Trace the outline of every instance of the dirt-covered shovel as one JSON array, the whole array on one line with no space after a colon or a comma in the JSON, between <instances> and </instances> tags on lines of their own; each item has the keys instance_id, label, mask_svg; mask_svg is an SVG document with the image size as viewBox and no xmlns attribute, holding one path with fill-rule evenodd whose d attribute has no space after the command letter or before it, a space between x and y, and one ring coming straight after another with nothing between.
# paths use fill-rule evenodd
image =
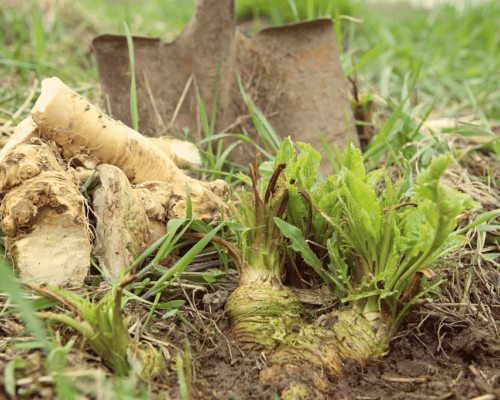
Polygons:
<instances>
[{"instance_id":1,"label":"dirt-covered shovel","mask_svg":"<svg viewBox=\"0 0 500 400\"><path fill-rule=\"evenodd\" d=\"M341 150L346 145L347 131L342 106L346 108L353 142L357 143L346 83L342 72L332 20L325 18L265 29L249 38L236 27L234 0L197 0L192 19L176 40L167 44L161 42L159 38L134 36L133 40L139 121L139 131L149 136L162 136L178 132L186 126L195 137L201 133L200 111L196 93L198 89L208 115L212 109L217 71L220 62L221 67L218 87L217 118L214 133L244 133L255 139L257 135L238 85L236 71L240 74L245 91L266 116L277 133L282 137L291 136L295 141L311 143L314 148L323 149L317 129L322 132L330 146L337 144ZM105 34L94 38L93 51L96 57L107 112L130 126L132 125L130 109L130 87L131 77L128 44L125 36ZM243 144L233 151L233 156L241 164L248 164L256 150L243 147L249 144ZM323 156L322 172L331 172L327 158Z\"/></svg>"}]
</instances>

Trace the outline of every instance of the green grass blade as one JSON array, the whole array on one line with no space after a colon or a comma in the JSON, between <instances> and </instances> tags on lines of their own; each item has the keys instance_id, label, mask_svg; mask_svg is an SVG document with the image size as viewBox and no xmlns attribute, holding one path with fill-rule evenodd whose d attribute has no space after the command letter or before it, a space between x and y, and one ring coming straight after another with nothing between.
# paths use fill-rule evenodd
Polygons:
<instances>
[{"instance_id":1,"label":"green grass blade","mask_svg":"<svg viewBox=\"0 0 500 400\"><path fill-rule=\"evenodd\" d=\"M80 187L80 193L82 193L86 191L92 182L95 176L97 171L95 170L94 170L88 179L87 179L82 187L81 189Z\"/></svg>"},{"instance_id":2,"label":"green grass blade","mask_svg":"<svg viewBox=\"0 0 500 400\"><path fill-rule=\"evenodd\" d=\"M135 59L133 41L130 31L126 22L124 22L124 25L128 47L130 64L131 74L130 104L130 108L132 121L133 125L133 129L139 132L138 119L138 115L137 96L136 89L135 66Z\"/></svg>"},{"instance_id":3,"label":"green grass blade","mask_svg":"<svg viewBox=\"0 0 500 400\"><path fill-rule=\"evenodd\" d=\"M137 258L134 262L125 272L125 274L127 274L134 270L141 263L155 251L165 240L168 236L168 234L166 234L159 239L154 243ZM140 278L142 271L138 274Z\"/></svg>"},{"instance_id":4,"label":"green grass blade","mask_svg":"<svg viewBox=\"0 0 500 400\"><path fill-rule=\"evenodd\" d=\"M306 0L307 2L307 19L311 20L312 19L314 18L314 1L312 0Z\"/></svg>"},{"instance_id":5,"label":"green grass blade","mask_svg":"<svg viewBox=\"0 0 500 400\"><path fill-rule=\"evenodd\" d=\"M385 151L385 144L384 138L388 138L391 131L399 119L405 105L408 100L420 74L420 60L417 60L413 69L414 73L414 77L411 84L407 95L401 102L384 125L381 130L379 134L373 142L369 149L364 153L365 160L377 154L381 151Z\"/></svg>"},{"instance_id":6,"label":"green grass blade","mask_svg":"<svg viewBox=\"0 0 500 400\"><path fill-rule=\"evenodd\" d=\"M348 119L344 105L342 105L347 129L347 138L346 157L346 165L348 169L352 169L351 153L351 149L350 130L348 120Z\"/></svg>"},{"instance_id":7,"label":"green grass blade","mask_svg":"<svg viewBox=\"0 0 500 400\"><path fill-rule=\"evenodd\" d=\"M212 113L212 117L210 125L210 135L214 134L216 119L217 114L218 92L218 87L220 75L221 66L221 62L220 60L218 65L215 82L214 97Z\"/></svg>"},{"instance_id":8,"label":"green grass blade","mask_svg":"<svg viewBox=\"0 0 500 400\"><path fill-rule=\"evenodd\" d=\"M176 264L174 267L173 267L158 280L153 289L151 295L155 295L158 288L162 286L164 282L175 274L176 276L170 283L176 280L188 265L189 265L196 255L198 255L217 233L225 224L223 223L216 228L210 232L190 249Z\"/></svg>"},{"instance_id":9,"label":"green grass blade","mask_svg":"<svg viewBox=\"0 0 500 400\"><path fill-rule=\"evenodd\" d=\"M317 128L324 149L330 162L335 170L336 173L339 174L339 167L333 156L333 155L323 135L319 129Z\"/></svg>"},{"instance_id":10,"label":"green grass blade","mask_svg":"<svg viewBox=\"0 0 500 400\"><path fill-rule=\"evenodd\" d=\"M465 121L452 120L457 123L465 126L473 130L485 133L490 136L491 136L496 146L495 147L496 153L497 151L497 156L500 157L500 140L497 135L496 135L489 129L482 126L470 123L464 122Z\"/></svg>"},{"instance_id":11,"label":"green grass blade","mask_svg":"<svg viewBox=\"0 0 500 400\"><path fill-rule=\"evenodd\" d=\"M180 236L174 237L177 231L184 223L188 222L179 235L182 235L189 227L193 221L193 219L190 220L186 219L180 219L178 220L170 220L167 225L167 229L168 235L157 254L151 263L151 264L155 264L159 262L165 256L172 251L172 247L179 240Z\"/></svg>"},{"instance_id":12,"label":"green grass blade","mask_svg":"<svg viewBox=\"0 0 500 400\"><path fill-rule=\"evenodd\" d=\"M300 17L294 0L288 0L288 3L291 9L294 16L296 22L298 22L300 21Z\"/></svg>"},{"instance_id":13,"label":"green grass blade","mask_svg":"<svg viewBox=\"0 0 500 400\"><path fill-rule=\"evenodd\" d=\"M216 171L220 171L222 168L226 159L233 149L241 143L240 141L236 141L226 148L225 150L219 157L216 164Z\"/></svg>"},{"instance_id":14,"label":"green grass blade","mask_svg":"<svg viewBox=\"0 0 500 400\"><path fill-rule=\"evenodd\" d=\"M275 152L276 154L281 144L281 138L277 134L265 116L258 108L255 104L246 93L240 77L239 73L237 73L237 78L240 91L243 98L248 107L253 120L256 126L259 131L259 134L264 135L263 139L267 140ZM262 126L262 131L258 128Z\"/></svg>"},{"instance_id":15,"label":"green grass blade","mask_svg":"<svg viewBox=\"0 0 500 400\"><path fill-rule=\"evenodd\" d=\"M335 31L337 42L337 47L339 55L342 53L342 42L341 25L341 21L339 11L338 9L335 9Z\"/></svg>"},{"instance_id":16,"label":"green grass blade","mask_svg":"<svg viewBox=\"0 0 500 400\"><path fill-rule=\"evenodd\" d=\"M161 293L158 293L152 306L147 318L142 327L138 337L136 340L139 341L143 334L155 310L161 296Z\"/></svg>"},{"instance_id":17,"label":"green grass blade","mask_svg":"<svg viewBox=\"0 0 500 400\"><path fill-rule=\"evenodd\" d=\"M472 229L500 215L500 210L494 210L484 214L479 217L473 222L467 226L459 230L452 233L452 235L460 235L465 233L471 229Z\"/></svg>"},{"instance_id":18,"label":"green grass blade","mask_svg":"<svg viewBox=\"0 0 500 400\"><path fill-rule=\"evenodd\" d=\"M35 309L31 303L22 296L23 290L21 286L15 281L12 275L12 269L10 268L5 260L0 260L0 275L2 278L0 281L0 291L8 293L12 300L12 302L18 306L23 320L29 328L35 335L37 339L47 344L43 324L34 314Z\"/></svg>"},{"instance_id":19,"label":"green grass blade","mask_svg":"<svg viewBox=\"0 0 500 400\"><path fill-rule=\"evenodd\" d=\"M382 43L368 52L369 53L365 54L357 64L345 73L346 78L353 74L357 69L367 62L372 58L378 54L387 43Z\"/></svg>"},{"instance_id":20,"label":"green grass blade","mask_svg":"<svg viewBox=\"0 0 500 400\"><path fill-rule=\"evenodd\" d=\"M434 99L431 105L424 116L424 117L418 126L410 137L410 142L414 141L415 138L418 133L425 122L428 118L434 107L436 102L436 99Z\"/></svg>"},{"instance_id":21,"label":"green grass blade","mask_svg":"<svg viewBox=\"0 0 500 400\"><path fill-rule=\"evenodd\" d=\"M205 135L206 138L209 138L211 135L211 131L209 125L207 116L205 108L198 89L197 90L197 98L200 116L200 117ZM208 142L207 151L208 156L210 165L212 169L215 169L215 161L211 144L211 142Z\"/></svg>"},{"instance_id":22,"label":"green grass blade","mask_svg":"<svg viewBox=\"0 0 500 400\"><path fill-rule=\"evenodd\" d=\"M183 362L182 358L180 354L178 354L177 359L177 370L179 385L182 400L191 400L190 398L188 389L185 375Z\"/></svg>"},{"instance_id":23,"label":"green grass blade","mask_svg":"<svg viewBox=\"0 0 500 400\"><path fill-rule=\"evenodd\" d=\"M337 146L338 145L334 145L333 147L337 163L338 163L341 169L342 166L342 157Z\"/></svg>"},{"instance_id":24,"label":"green grass blade","mask_svg":"<svg viewBox=\"0 0 500 400\"><path fill-rule=\"evenodd\" d=\"M193 218L192 211L192 202L189 189L188 183L186 180L186 204L187 202L186 209L186 219L191 219Z\"/></svg>"}]
</instances>

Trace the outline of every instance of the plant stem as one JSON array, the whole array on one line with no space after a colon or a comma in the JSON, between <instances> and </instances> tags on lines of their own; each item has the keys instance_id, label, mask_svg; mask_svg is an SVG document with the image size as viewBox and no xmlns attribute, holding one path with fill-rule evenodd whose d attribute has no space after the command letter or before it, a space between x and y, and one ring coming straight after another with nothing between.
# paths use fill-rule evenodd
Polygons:
<instances>
[{"instance_id":1,"label":"plant stem","mask_svg":"<svg viewBox=\"0 0 500 400\"><path fill-rule=\"evenodd\" d=\"M379 261L377 266L376 275L377 275L385 270L386 264L389 256L391 240L391 230L393 210L392 204L389 208L388 212L386 228L384 233L384 237L382 243L382 250Z\"/></svg>"},{"instance_id":2,"label":"plant stem","mask_svg":"<svg viewBox=\"0 0 500 400\"><path fill-rule=\"evenodd\" d=\"M196 335L201 336L201 334L199 330L197 329L183 317L180 311L176 310L176 314L182 322L188 326Z\"/></svg>"}]
</instances>

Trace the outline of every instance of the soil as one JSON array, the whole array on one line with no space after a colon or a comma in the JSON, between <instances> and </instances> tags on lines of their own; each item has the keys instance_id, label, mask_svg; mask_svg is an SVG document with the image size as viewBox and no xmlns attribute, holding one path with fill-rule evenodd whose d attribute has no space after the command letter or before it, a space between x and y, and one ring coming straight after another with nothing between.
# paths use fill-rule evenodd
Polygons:
<instances>
[{"instance_id":1,"label":"soil","mask_svg":"<svg viewBox=\"0 0 500 400\"><path fill-rule=\"evenodd\" d=\"M211 340L206 340L199 352L201 341L188 332L191 348L196 355L194 359L195 377L193 384L193 399L272 399L274 393L285 399L448 399L453 400L477 398L483 400L500 398L500 341L499 337L500 323L483 322L464 328L454 329L450 326L444 326L422 313L412 316L402 327L398 336L391 341L388 355L378 360L369 360L365 367L352 360L345 360L343 369L339 377L330 376L320 367L304 366L300 368L286 369L284 376L268 383L259 378L260 372L267 368L266 356L240 348L231 335L227 320L221 313L217 323L220 332L215 331ZM170 335L171 343L183 349L185 337L180 328ZM170 378L174 388L169 391L171 399L180 398L175 371ZM287 390L300 384L306 387L302 395L287 397Z\"/></svg>"},{"instance_id":2,"label":"soil","mask_svg":"<svg viewBox=\"0 0 500 400\"><path fill-rule=\"evenodd\" d=\"M472 281L471 296L482 305L489 305L490 312L481 314L480 309L465 308L463 313L458 310L456 297L447 297L461 292L452 283L458 281L458 275L467 276L463 268L441 269L445 282L440 289L441 301L427 304L409 316L390 343L389 353L383 358L369 360L364 366L353 360L344 360L344 368L336 377L320 366L283 367L275 380L264 380L269 373L267 357L235 342L222 306L217 310L210 298L204 299L208 291L186 283L182 288L172 286L165 301L184 297L189 303L179 308L183 317L203 333L199 337L176 316L163 319L164 310L156 310L141 339L141 344L150 343L162 349L167 361L168 380L163 376L155 376L149 384L153 399L181 399L177 370L177 355L185 356L185 342L188 338L193 369L191 385L192 398L212 400L281 399L286 400L339 399L343 400L410 399L491 400L500 399L500 310L498 302L492 303L493 292L482 301L473 294L483 292L480 276L486 278L488 282L498 282L499 269L484 265ZM23 377L37 378L47 374L40 357L36 358L34 349L5 347L4 341L0 360L5 362L18 358L31 359ZM102 369L110 373L86 343L78 339L68 360L68 369ZM136 341L142 325L134 322L144 321L150 311L142 304L132 299L124 310L125 316L132 318L129 332ZM12 337L24 331L18 314L8 314L0 322L0 337ZM45 398L54 398L43 393L54 393L54 388L42 383L29 389L25 387L18 398L27 399L37 394ZM5 397L3 372L0 376L0 400ZM62 331L61 338L65 343L71 339L71 335ZM198 289L186 296L186 289Z\"/></svg>"},{"instance_id":3,"label":"soil","mask_svg":"<svg viewBox=\"0 0 500 400\"><path fill-rule=\"evenodd\" d=\"M459 255L450 257L440 271L443 282L438 293L432 298L433 302L425 304L408 316L391 342L388 354L380 359L371 359L364 366L352 360L344 360L344 368L336 377L320 366L303 365L298 367L282 366L283 371L270 370L265 354L256 352L237 343L232 335L223 305L227 295L220 282L203 288L185 280L174 283L163 295L161 303L177 299L186 299L186 304L179 308L183 317L202 333L198 336L176 316L162 319L166 310L156 309L140 341L142 345L151 344L162 351L166 360L167 379L162 375L154 376L151 382L137 384L152 394L152 399L182 399L177 373L177 355L185 359L185 340L189 343L192 367L191 381L192 399L213 399L232 400L263 399L303 400L316 399L366 400L387 399L416 399L487 400L500 399L500 305L499 301L500 269L487 263L475 267L466 302L470 306L464 307L463 284L471 276L470 254L464 249ZM41 353L35 349L8 347L7 342L24 331L18 314L6 314L0 321L0 339L0 356L0 400L7 398L4 392L4 372L1 367L7 362L18 358L30 360L21 378L32 377L34 381L49 374L45 367ZM111 379L111 373L85 341L65 330L60 330L61 343L67 343L72 337L77 340L68 358L67 371L104 370ZM132 299L124 310L124 317L130 318L129 331L136 341L143 323L151 310L142 303ZM55 398L55 385L41 382L28 386L21 385L18 399ZM335 307L335 302L328 305L307 305L312 314L320 315ZM273 380L265 380L271 371L278 377Z\"/></svg>"}]
</instances>

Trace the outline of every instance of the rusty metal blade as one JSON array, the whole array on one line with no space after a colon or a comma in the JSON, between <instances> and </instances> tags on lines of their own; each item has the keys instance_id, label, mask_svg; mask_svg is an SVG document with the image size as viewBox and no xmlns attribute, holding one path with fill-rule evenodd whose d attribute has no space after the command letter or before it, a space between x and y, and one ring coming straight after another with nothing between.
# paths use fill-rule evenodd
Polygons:
<instances>
[{"instance_id":1,"label":"rusty metal blade","mask_svg":"<svg viewBox=\"0 0 500 400\"><path fill-rule=\"evenodd\" d=\"M323 149L317 130L319 128L330 146L336 144L341 150L346 146L347 132L342 107L346 107L353 143L358 144L347 88L340 64L333 24L330 19L320 19L277 27L266 28L253 37L248 37L237 28L234 19L234 0L198 0L192 20L174 42L165 45L157 38L133 37L140 131L150 136L181 133L181 128L187 127L194 138L201 139L202 131L196 94L198 89L208 115L211 115L217 68L221 62L216 132L245 133L258 142L259 138L237 85L236 70L240 73L246 92L266 116L278 134L283 137L291 136L293 140L310 143L323 154ZM130 81L131 77L128 48L125 36L115 35L100 35L93 40L93 49L96 59L107 112L130 126ZM233 158L244 165L251 161L256 150L247 144L242 144L233 150ZM333 171L325 156L320 169L325 174Z\"/></svg>"}]
</instances>

